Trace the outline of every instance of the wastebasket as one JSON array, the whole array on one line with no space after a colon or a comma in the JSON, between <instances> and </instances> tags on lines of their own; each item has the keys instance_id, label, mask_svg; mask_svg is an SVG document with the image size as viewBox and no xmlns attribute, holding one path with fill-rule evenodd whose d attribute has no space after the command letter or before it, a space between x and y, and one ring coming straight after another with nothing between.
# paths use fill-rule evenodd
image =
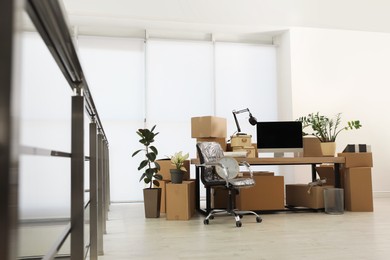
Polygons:
<instances>
[{"instance_id":1,"label":"wastebasket","mask_svg":"<svg viewBox=\"0 0 390 260\"><path fill-rule=\"evenodd\" d=\"M343 214L344 212L344 189L338 188L325 188L324 191L324 201L325 213L332 214Z\"/></svg>"}]
</instances>

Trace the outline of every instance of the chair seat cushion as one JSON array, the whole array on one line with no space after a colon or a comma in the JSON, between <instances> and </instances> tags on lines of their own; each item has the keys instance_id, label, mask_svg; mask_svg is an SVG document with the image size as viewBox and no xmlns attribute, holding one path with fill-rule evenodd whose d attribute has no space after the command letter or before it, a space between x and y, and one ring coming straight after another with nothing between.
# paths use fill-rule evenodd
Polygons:
<instances>
[{"instance_id":1,"label":"chair seat cushion","mask_svg":"<svg viewBox=\"0 0 390 260\"><path fill-rule=\"evenodd\" d=\"M229 183L233 185L235 187L250 187L255 185L255 181L253 179L249 178L237 178L229 180Z\"/></svg>"}]
</instances>

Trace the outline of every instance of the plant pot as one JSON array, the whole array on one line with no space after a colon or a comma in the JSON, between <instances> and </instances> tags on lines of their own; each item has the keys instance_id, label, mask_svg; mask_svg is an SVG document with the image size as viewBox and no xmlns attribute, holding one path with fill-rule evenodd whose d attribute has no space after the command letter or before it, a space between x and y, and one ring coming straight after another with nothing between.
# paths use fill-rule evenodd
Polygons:
<instances>
[{"instance_id":1,"label":"plant pot","mask_svg":"<svg viewBox=\"0 0 390 260\"><path fill-rule=\"evenodd\" d=\"M145 188L143 191L144 199L145 218L159 218L160 216L161 195L161 188Z\"/></svg>"},{"instance_id":2,"label":"plant pot","mask_svg":"<svg viewBox=\"0 0 390 260\"><path fill-rule=\"evenodd\" d=\"M171 183L179 184L183 182L183 180L184 172L181 170L174 169L170 169L171 177Z\"/></svg>"},{"instance_id":3,"label":"plant pot","mask_svg":"<svg viewBox=\"0 0 390 260\"><path fill-rule=\"evenodd\" d=\"M321 147L322 155L325 156L333 157L335 156L336 148L336 143L334 142L321 142Z\"/></svg>"}]
</instances>

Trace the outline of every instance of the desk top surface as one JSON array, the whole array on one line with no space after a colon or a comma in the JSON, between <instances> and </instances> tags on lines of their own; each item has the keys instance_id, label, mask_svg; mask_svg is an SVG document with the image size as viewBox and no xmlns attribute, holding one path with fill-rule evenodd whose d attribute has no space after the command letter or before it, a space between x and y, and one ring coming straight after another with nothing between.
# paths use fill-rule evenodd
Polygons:
<instances>
[{"instance_id":1,"label":"desk top surface","mask_svg":"<svg viewBox=\"0 0 390 260\"><path fill-rule=\"evenodd\" d=\"M333 163L345 163L345 158L343 157L285 157L275 158L272 157L268 158L233 158L239 161L245 161L250 164L253 165L289 165L310 164ZM199 160L198 158L196 159L191 159L191 164L199 164Z\"/></svg>"}]
</instances>

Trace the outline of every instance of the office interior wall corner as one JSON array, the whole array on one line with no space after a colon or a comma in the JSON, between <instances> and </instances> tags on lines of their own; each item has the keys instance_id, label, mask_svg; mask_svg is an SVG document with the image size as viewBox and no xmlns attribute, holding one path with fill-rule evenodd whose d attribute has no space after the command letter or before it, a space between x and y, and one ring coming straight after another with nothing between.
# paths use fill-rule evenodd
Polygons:
<instances>
[{"instance_id":1,"label":"office interior wall corner","mask_svg":"<svg viewBox=\"0 0 390 260\"><path fill-rule=\"evenodd\" d=\"M383 105L388 103L389 89L390 79L386 68L390 67L390 33L306 28L296 28L290 30L291 74L292 101L294 117L298 117L307 113L319 111L330 116L339 112L343 113L343 120L359 119L364 127L358 130L341 133L337 139L337 152L341 152L347 143L363 143L371 145L373 153L374 165L372 172L373 191L390 191L390 177L387 173L388 171L387 156L390 152L390 133L382 130L390 127L390 122L384 119L388 117Z\"/></svg>"},{"instance_id":2,"label":"office interior wall corner","mask_svg":"<svg viewBox=\"0 0 390 260\"><path fill-rule=\"evenodd\" d=\"M277 97L278 119L281 120L292 120L293 118L292 96L291 83L291 75L290 42L290 31L286 31L274 37L273 41L276 46L277 50L277 56L276 54L277 62ZM293 166L286 167L280 167L281 173L285 179L285 183L295 183L295 172L297 172L297 167Z\"/></svg>"}]
</instances>

